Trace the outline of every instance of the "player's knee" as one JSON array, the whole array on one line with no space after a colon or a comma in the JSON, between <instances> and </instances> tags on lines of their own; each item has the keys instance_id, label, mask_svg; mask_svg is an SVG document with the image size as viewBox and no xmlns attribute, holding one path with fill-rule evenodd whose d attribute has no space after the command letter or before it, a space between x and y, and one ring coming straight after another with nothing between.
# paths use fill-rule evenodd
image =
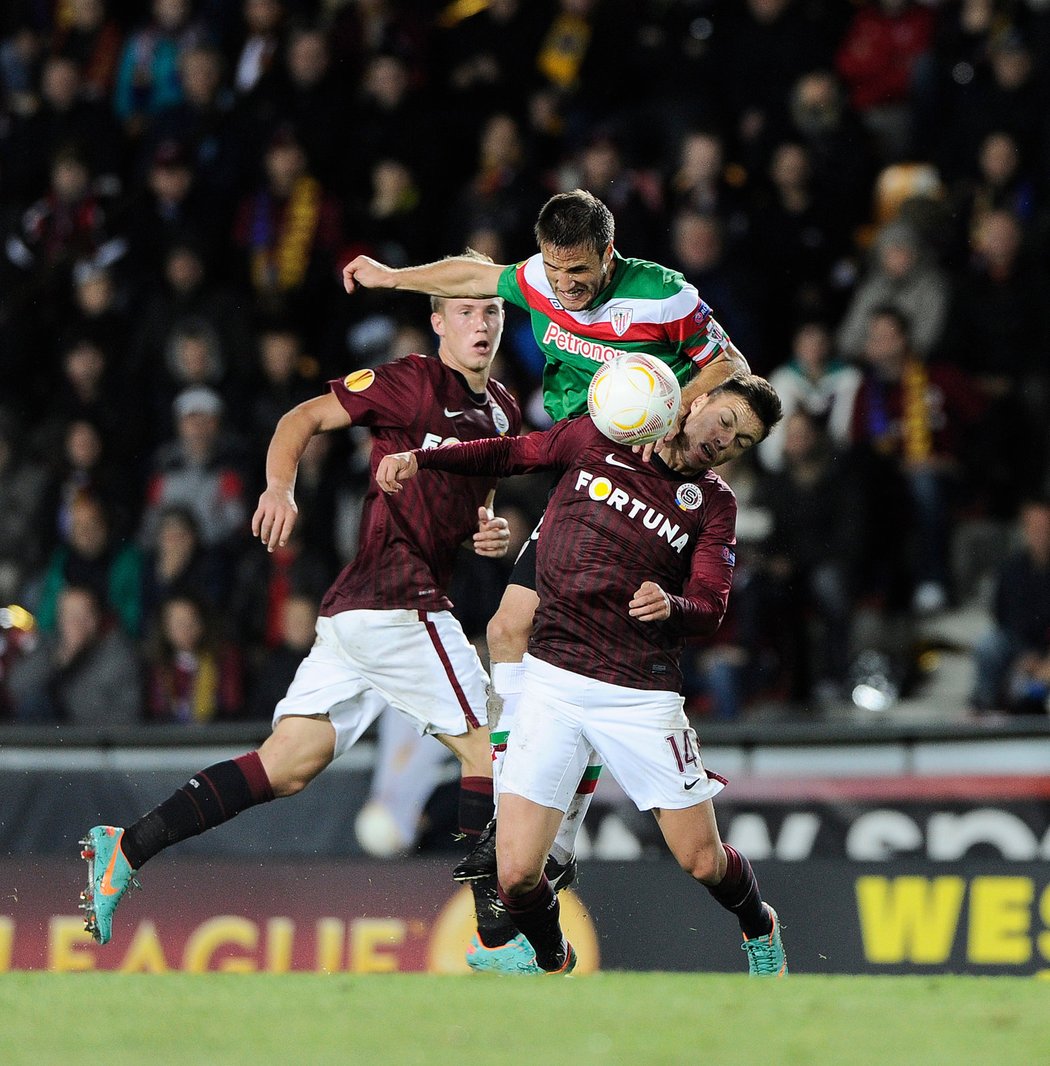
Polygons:
<instances>
[{"instance_id":1,"label":"player's knee","mask_svg":"<svg viewBox=\"0 0 1050 1066\"><path fill-rule=\"evenodd\" d=\"M486 636L490 657L495 662L511 662L520 661L527 649L529 635L531 628L531 617L523 618L519 613L501 608L489 621L486 631Z\"/></svg>"},{"instance_id":2,"label":"player's knee","mask_svg":"<svg viewBox=\"0 0 1050 1066\"><path fill-rule=\"evenodd\" d=\"M700 847L679 859L681 867L696 880L706 885L715 885L721 881L725 873L725 853L720 843L716 845Z\"/></svg>"},{"instance_id":3,"label":"player's knee","mask_svg":"<svg viewBox=\"0 0 1050 1066\"><path fill-rule=\"evenodd\" d=\"M529 892L538 885L542 874L542 870L538 871L525 864L510 861L499 866L499 883L505 894L511 897L521 896Z\"/></svg>"},{"instance_id":4,"label":"player's knee","mask_svg":"<svg viewBox=\"0 0 1050 1066\"><path fill-rule=\"evenodd\" d=\"M298 794L328 765L331 760L317 753L295 753L284 750L275 752L271 751L265 753L264 766L275 798L284 798Z\"/></svg>"},{"instance_id":5,"label":"player's knee","mask_svg":"<svg viewBox=\"0 0 1050 1066\"><path fill-rule=\"evenodd\" d=\"M295 795L304 790L320 770L312 770L305 767L283 768L271 778L271 787L276 798L285 798Z\"/></svg>"}]
</instances>

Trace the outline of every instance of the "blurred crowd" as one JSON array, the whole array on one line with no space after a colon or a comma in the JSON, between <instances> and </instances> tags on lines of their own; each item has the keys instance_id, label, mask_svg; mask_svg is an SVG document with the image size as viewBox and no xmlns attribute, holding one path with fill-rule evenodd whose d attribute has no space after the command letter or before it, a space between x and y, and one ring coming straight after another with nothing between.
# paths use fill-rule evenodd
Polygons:
<instances>
[{"instance_id":1,"label":"blurred crowd","mask_svg":"<svg viewBox=\"0 0 1050 1066\"><path fill-rule=\"evenodd\" d=\"M267 555L248 535L268 441L280 414L349 370L435 347L424 297L341 291L340 266L361 251L398 266L475 248L504 263L532 254L534 216L551 193L585 186L614 210L620 254L659 260L692 281L756 371L770 377L785 401L785 422L750 460L724 472L740 498L738 570L729 616L714 644L690 652L688 698L695 713L735 719L764 697L806 712L847 696L873 669L898 694L910 683L916 623L985 592L989 628L975 650L974 711L1044 708L1050 685L1050 302L1050 3L1040 0L247 0L8 0L0 17L0 602L26 608L0 611L0 716L25 722L191 722L268 716L310 643L319 595L355 551L356 521L368 480L368 436L357 432L314 439L298 473L299 529L287 547ZM511 310L494 374L515 390L532 426L542 426L541 359L524 318ZM466 556L453 599L478 642L501 593L508 567ZM499 498L520 539L543 508L544 481L513 478Z\"/></svg>"}]
</instances>

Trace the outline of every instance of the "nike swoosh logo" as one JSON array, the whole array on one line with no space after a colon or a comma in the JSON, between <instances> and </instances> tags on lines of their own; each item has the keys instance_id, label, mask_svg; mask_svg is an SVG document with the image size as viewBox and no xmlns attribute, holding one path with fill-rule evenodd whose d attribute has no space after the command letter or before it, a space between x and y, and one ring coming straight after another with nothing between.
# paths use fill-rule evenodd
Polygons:
<instances>
[{"instance_id":1,"label":"nike swoosh logo","mask_svg":"<svg viewBox=\"0 0 1050 1066\"><path fill-rule=\"evenodd\" d=\"M451 411L446 408L444 410L444 415L449 418L453 418L463 414L465 411Z\"/></svg>"},{"instance_id":2,"label":"nike swoosh logo","mask_svg":"<svg viewBox=\"0 0 1050 1066\"><path fill-rule=\"evenodd\" d=\"M685 790L690 790L702 779L698 778L690 782L686 782L684 785Z\"/></svg>"},{"instance_id":3,"label":"nike swoosh logo","mask_svg":"<svg viewBox=\"0 0 1050 1066\"><path fill-rule=\"evenodd\" d=\"M606 457L606 463L628 470L636 470L637 468L630 464L622 462L615 457L613 453L609 453Z\"/></svg>"},{"instance_id":4,"label":"nike swoosh logo","mask_svg":"<svg viewBox=\"0 0 1050 1066\"><path fill-rule=\"evenodd\" d=\"M112 853L108 864L100 883L99 888L103 895L109 896L117 893L118 889L113 885L111 880L120 846L118 842Z\"/></svg>"}]
</instances>

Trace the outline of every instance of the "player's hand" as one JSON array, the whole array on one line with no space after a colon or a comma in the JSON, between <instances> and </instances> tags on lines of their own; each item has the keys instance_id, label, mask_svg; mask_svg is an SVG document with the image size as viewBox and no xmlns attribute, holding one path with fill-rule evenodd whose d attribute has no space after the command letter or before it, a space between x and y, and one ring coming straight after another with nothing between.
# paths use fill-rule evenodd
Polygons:
<instances>
[{"instance_id":1,"label":"player's hand","mask_svg":"<svg viewBox=\"0 0 1050 1066\"><path fill-rule=\"evenodd\" d=\"M273 552L278 545L285 547L296 523L298 510L291 491L267 488L260 496L258 505L251 524L252 534L258 537L269 552Z\"/></svg>"},{"instance_id":2,"label":"player's hand","mask_svg":"<svg viewBox=\"0 0 1050 1066\"><path fill-rule=\"evenodd\" d=\"M635 593L629 604L629 615L643 622L663 621L671 616L671 602L667 593L657 584L651 581L645 581Z\"/></svg>"},{"instance_id":3,"label":"player's hand","mask_svg":"<svg viewBox=\"0 0 1050 1066\"><path fill-rule=\"evenodd\" d=\"M395 494L402 490L402 483L416 476L418 472L418 465L415 455L410 452L402 452L388 454L381 459L376 472L376 481L381 490L388 494Z\"/></svg>"},{"instance_id":4,"label":"player's hand","mask_svg":"<svg viewBox=\"0 0 1050 1066\"><path fill-rule=\"evenodd\" d=\"M473 535L473 549L476 555L492 558L500 558L506 555L509 548L510 536L509 524L505 518L495 516L490 509L483 506L478 508L478 532Z\"/></svg>"},{"instance_id":5,"label":"player's hand","mask_svg":"<svg viewBox=\"0 0 1050 1066\"><path fill-rule=\"evenodd\" d=\"M393 269L367 256L360 255L343 267L342 276L345 290L348 294L354 292L358 286L366 288L385 288L393 286Z\"/></svg>"}]
</instances>

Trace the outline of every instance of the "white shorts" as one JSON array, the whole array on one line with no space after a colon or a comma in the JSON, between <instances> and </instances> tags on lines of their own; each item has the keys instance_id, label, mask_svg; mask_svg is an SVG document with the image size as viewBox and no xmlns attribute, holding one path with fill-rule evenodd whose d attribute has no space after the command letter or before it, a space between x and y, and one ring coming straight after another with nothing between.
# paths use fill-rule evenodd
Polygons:
<instances>
[{"instance_id":1,"label":"white shorts","mask_svg":"<svg viewBox=\"0 0 1050 1066\"><path fill-rule=\"evenodd\" d=\"M592 748L639 810L689 808L715 796L725 785L721 778L709 777L701 761L697 739L685 713L683 698L675 692L632 689L584 677L527 655L523 692L508 740L499 783L500 793L513 793L544 806L566 811L589 761Z\"/></svg>"},{"instance_id":2,"label":"white shorts","mask_svg":"<svg viewBox=\"0 0 1050 1066\"><path fill-rule=\"evenodd\" d=\"M336 730L335 757L349 749L388 705L407 715L421 734L463 735L470 727L486 724L486 686L488 679L475 650L466 637L458 620L451 613L404 610L354 610L318 619L314 646L298 668L285 697L276 706L272 724L287 716L328 715Z\"/></svg>"}]
</instances>

